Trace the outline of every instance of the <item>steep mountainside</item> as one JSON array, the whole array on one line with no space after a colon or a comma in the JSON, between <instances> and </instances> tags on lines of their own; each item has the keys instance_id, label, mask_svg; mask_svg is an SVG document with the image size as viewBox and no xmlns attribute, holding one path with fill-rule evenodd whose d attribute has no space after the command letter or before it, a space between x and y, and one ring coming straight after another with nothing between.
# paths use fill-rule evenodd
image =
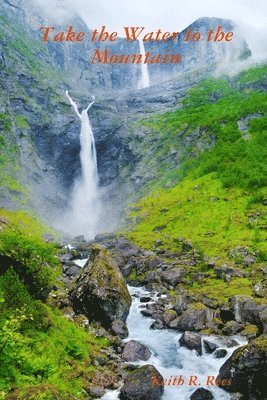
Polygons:
<instances>
[{"instance_id":1,"label":"steep mountainside","mask_svg":"<svg viewBox=\"0 0 267 400\"><path fill-rule=\"evenodd\" d=\"M142 91L142 97L136 89L140 78L140 66L100 65L90 65L90 56L94 47L89 41L79 45L52 43L42 44L38 27L49 23L45 16L40 19L40 11L29 2L15 1L4 1L1 19L1 99L0 103L3 123L3 147L8 146L10 156L2 155L6 171L2 188L2 196L5 206L15 208L26 202L53 220L53 214L57 214L59 209L66 208L74 180L80 175L79 144L79 122L73 114L65 97L64 90L69 89L72 95L77 97L81 106L88 101L92 92L98 98L90 114L96 141L100 184L108 187L108 195L117 204L125 201L126 195L132 193L135 189L153 176L153 172L140 173L134 168L140 156L132 147L133 142L128 138L132 135L139 141L143 133L131 123L152 112L164 112L177 106L189 86L207 72L207 64L212 70L226 55L227 47L211 45L205 49L196 46L190 49L180 48L179 42L175 41L173 51L180 51L182 55L194 54L198 60L198 71L194 72L196 64L194 60L187 60L186 69L182 63L175 72L169 64L161 74L169 79L176 73L178 78ZM231 22L213 19L202 19L191 25L188 29L201 29L206 32L214 25L222 24L225 30L232 29ZM238 37L235 58L248 56L246 45L242 38ZM129 46L121 39L113 45L115 52L125 51L130 47L132 52L139 52L135 45ZM81 20L77 18L70 23L78 29L89 32ZM118 188L126 183L127 189L121 199L117 199ZM164 48L157 48L150 51L163 52ZM11 160L12 154L16 154L15 163ZM152 67L150 72L152 81L154 72ZM183 74L188 70L188 76Z\"/></svg>"}]
</instances>

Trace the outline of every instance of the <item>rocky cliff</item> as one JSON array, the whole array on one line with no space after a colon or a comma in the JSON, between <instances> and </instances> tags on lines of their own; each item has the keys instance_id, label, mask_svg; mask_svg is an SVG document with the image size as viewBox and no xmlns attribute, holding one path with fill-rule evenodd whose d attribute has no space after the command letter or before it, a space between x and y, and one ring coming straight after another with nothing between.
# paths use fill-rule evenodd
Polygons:
<instances>
[{"instance_id":1,"label":"rocky cliff","mask_svg":"<svg viewBox=\"0 0 267 400\"><path fill-rule=\"evenodd\" d=\"M32 2L26 3L20 0L4 0L1 21L0 75L1 93L0 101L5 169L4 183L2 187L3 206L16 208L25 201L47 217L58 213L58 209L66 208L74 180L80 175L79 144L79 123L69 106L64 92L66 88L78 99L81 106L88 101L89 94L94 93L97 99L90 115L96 140L100 185L107 187L107 196L118 204L124 201L127 196L156 176L152 169L145 166L139 161L143 143L152 142L156 139L148 135L149 131L135 123L154 112L159 113L176 108L189 87L217 65L226 56L227 46L217 46L206 43L204 47L196 44L182 45L179 41L147 44L150 52L164 52L172 45L171 52L181 52L183 62L174 67L169 64L150 68L152 86L148 89L137 91L141 70L139 65L113 65L91 64L90 58L95 46L89 41L80 44L42 43L39 29L40 25L49 25L50 20ZM180 34L183 38L189 29L207 32L212 26L221 24L226 31L234 28L230 21L203 18L197 21ZM115 53L138 52L138 45L132 42L131 46L122 38L110 46ZM69 24L90 34L82 20L77 17L72 21L66 21L66 25L55 26L55 31ZM243 38L238 38L235 57L243 57L249 54ZM164 83L158 84L158 72L163 78ZM120 192L122 183L125 189L122 196ZM96 45L102 49L107 45L103 44Z\"/></svg>"}]
</instances>

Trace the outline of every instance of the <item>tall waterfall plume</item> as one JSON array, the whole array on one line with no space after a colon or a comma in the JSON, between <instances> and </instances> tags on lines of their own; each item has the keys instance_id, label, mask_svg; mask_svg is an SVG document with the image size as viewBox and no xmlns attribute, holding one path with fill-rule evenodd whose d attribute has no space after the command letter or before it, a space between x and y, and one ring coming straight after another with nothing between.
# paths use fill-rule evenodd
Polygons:
<instances>
[{"instance_id":1,"label":"tall waterfall plume","mask_svg":"<svg viewBox=\"0 0 267 400\"><path fill-rule=\"evenodd\" d=\"M90 122L88 115L88 111L94 103L95 99L93 95L93 101L80 113L76 104L66 90L66 95L81 122L80 139L80 144L81 148L80 152L81 172L81 177L75 181L71 198L71 209L66 222L67 231L73 235L83 234L88 239L92 239L98 232L98 226L101 206L101 202L99 194L96 150L94 137Z\"/></svg>"},{"instance_id":2,"label":"tall waterfall plume","mask_svg":"<svg viewBox=\"0 0 267 400\"><path fill-rule=\"evenodd\" d=\"M141 65L141 78L138 84L138 88L140 89L145 88L150 86L150 80L149 76L148 65L142 62ZM145 55L145 52L144 43L142 39L138 39L139 43L140 54Z\"/></svg>"}]
</instances>

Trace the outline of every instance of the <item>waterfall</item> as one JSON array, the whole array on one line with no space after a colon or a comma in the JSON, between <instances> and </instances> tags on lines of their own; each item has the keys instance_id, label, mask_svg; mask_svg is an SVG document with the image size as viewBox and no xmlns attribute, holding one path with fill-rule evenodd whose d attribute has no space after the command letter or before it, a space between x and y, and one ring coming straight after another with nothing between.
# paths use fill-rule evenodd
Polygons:
<instances>
[{"instance_id":1,"label":"waterfall","mask_svg":"<svg viewBox=\"0 0 267 400\"><path fill-rule=\"evenodd\" d=\"M138 88L141 89L150 86L150 80L149 76L148 65L142 62L141 65L141 78L138 84ZM145 54L145 52L144 43L142 39L139 39L139 45L140 53L143 57Z\"/></svg>"},{"instance_id":2,"label":"waterfall","mask_svg":"<svg viewBox=\"0 0 267 400\"><path fill-rule=\"evenodd\" d=\"M100 208L101 208L100 203L98 183L97 160L94 136L93 133L88 115L88 111L93 104L95 99L93 95L93 101L80 113L76 104L66 90L66 95L79 118L81 122L80 139L80 144L81 148L80 152L81 170L81 176L75 181L73 191L71 198L71 209L66 224L69 232L73 235L83 234L88 239L93 238L98 232L98 227Z\"/></svg>"}]
</instances>

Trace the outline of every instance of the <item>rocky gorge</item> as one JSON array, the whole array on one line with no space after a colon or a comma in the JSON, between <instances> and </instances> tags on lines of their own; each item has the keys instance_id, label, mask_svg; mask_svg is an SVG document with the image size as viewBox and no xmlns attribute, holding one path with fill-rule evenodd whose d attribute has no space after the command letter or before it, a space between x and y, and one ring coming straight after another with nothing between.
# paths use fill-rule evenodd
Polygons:
<instances>
[{"instance_id":1,"label":"rocky gorge","mask_svg":"<svg viewBox=\"0 0 267 400\"><path fill-rule=\"evenodd\" d=\"M219 18L199 18L172 40L144 42L145 51L162 54L169 49L182 55L179 64L148 65L150 86L140 88L141 65L112 65L90 64L94 49L105 50L104 43L42 43L38 26L53 23L58 32L69 24L90 36L92 32L78 15L60 23L34 1L3 0L0 33L0 160L1 170L0 201L0 398L11 400L75 400L79 399L128 400L180 399L191 400L262 400L265 394L267 334L266 199L266 64L258 64L251 59L251 51L233 22ZM97 235L74 234L69 227L70 217L69 210L77 182L81 182L87 164L81 162L80 109L85 110L92 97L85 128L93 135L97 193L100 211L96 206L80 216L86 226L99 211ZM199 31L204 35L218 24L226 31L237 31L233 47L223 43L185 44L183 40L190 31ZM124 38L120 38L108 48L115 52L128 54L129 46ZM219 65L228 63L235 71L230 76L219 74ZM138 42L132 42L131 55L140 51ZM77 110L71 108L66 93L70 93Z\"/></svg>"}]
</instances>

